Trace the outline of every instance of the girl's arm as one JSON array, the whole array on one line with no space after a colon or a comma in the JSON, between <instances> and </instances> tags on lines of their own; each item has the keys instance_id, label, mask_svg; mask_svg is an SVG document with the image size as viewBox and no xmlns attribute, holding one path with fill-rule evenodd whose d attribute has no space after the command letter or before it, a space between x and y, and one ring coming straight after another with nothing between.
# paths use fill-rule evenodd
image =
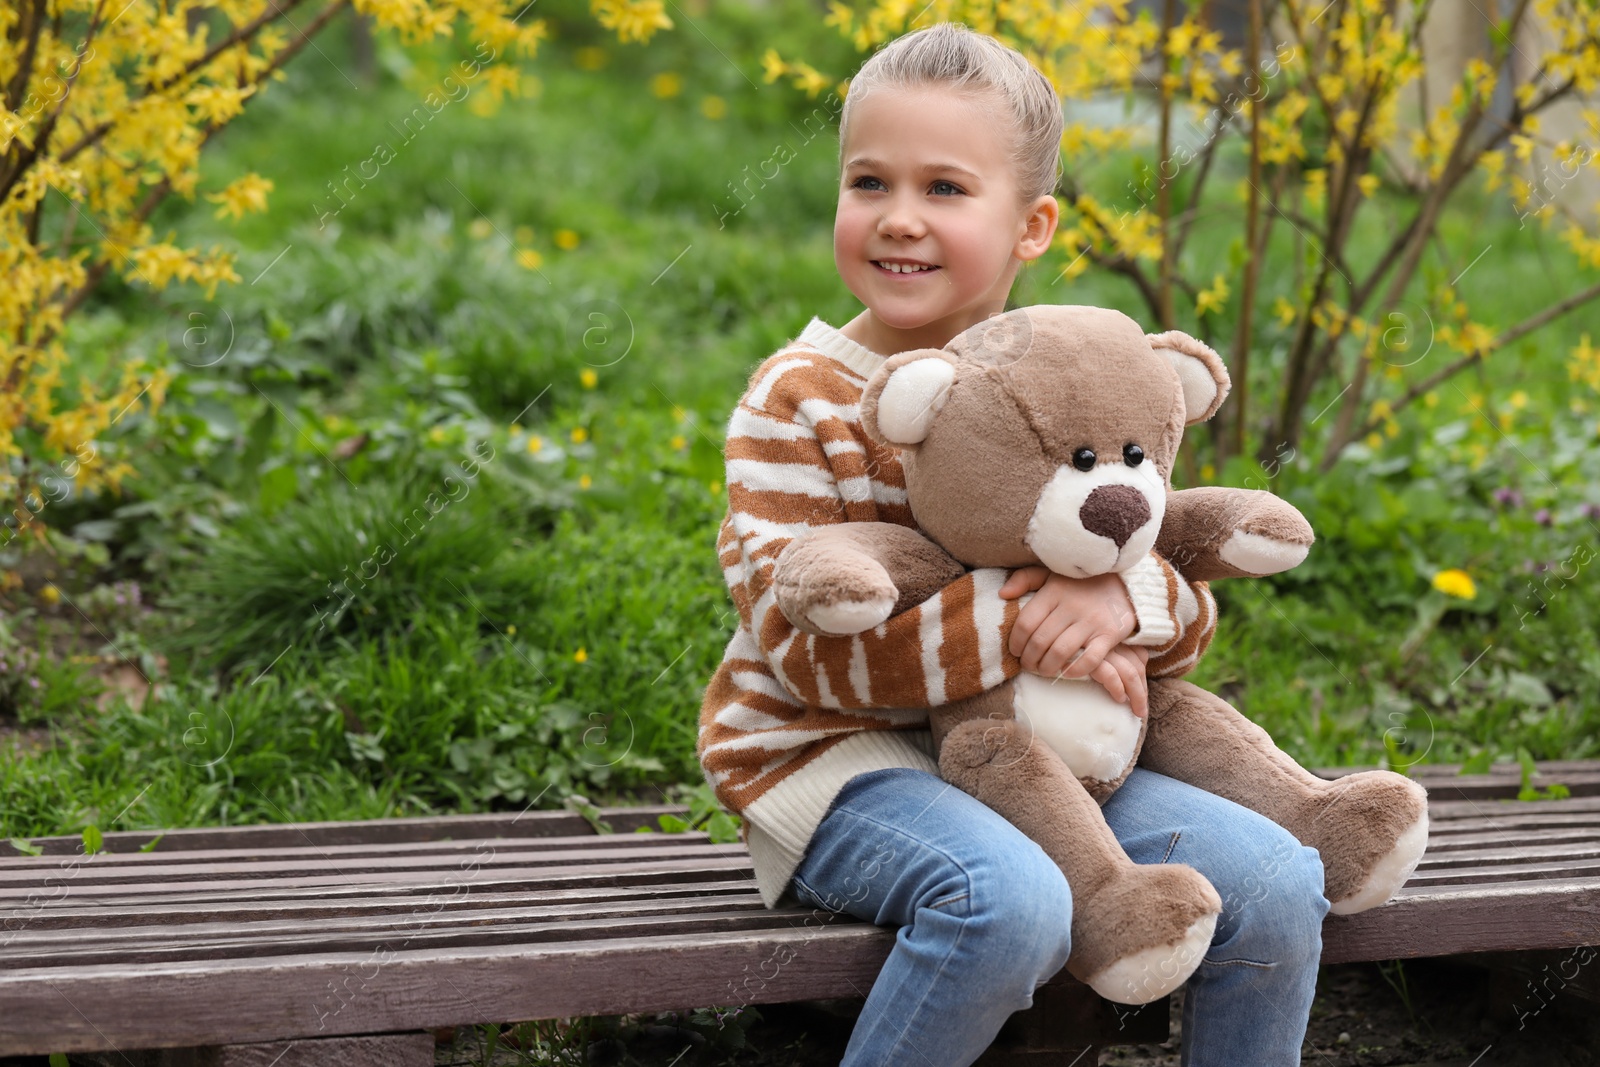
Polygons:
<instances>
[{"instance_id":1,"label":"girl's arm","mask_svg":"<svg viewBox=\"0 0 1600 1067\"><path fill-rule=\"evenodd\" d=\"M844 378L835 362L805 352L775 356L758 369L745 396L730 418L726 447L729 512L719 536L719 555L737 610L780 686L806 705L850 709L927 708L976 695L1019 673L1020 664L1004 640L1017 613L1016 603L998 595L1009 573L993 567L969 573L917 606L893 616L871 631L849 636L820 636L799 631L777 608L772 578L776 561L786 545L805 531L834 523L884 520L870 483L876 472L854 417L860 388Z\"/></svg>"}]
</instances>

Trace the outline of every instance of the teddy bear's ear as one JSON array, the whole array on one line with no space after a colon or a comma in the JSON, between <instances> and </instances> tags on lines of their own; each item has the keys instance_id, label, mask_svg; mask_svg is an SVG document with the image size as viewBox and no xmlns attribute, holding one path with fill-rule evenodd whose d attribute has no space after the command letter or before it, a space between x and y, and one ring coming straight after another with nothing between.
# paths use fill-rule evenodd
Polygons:
<instances>
[{"instance_id":1,"label":"teddy bear's ear","mask_svg":"<svg viewBox=\"0 0 1600 1067\"><path fill-rule=\"evenodd\" d=\"M1182 387L1186 411L1186 423L1191 425L1211 419L1228 395L1231 385L1230 378L1221 358L1214 350L1186 333L1176 330L1146 336L1157 353L1167 358L1178 374Z\"/></svg>"},{"instance_id":2,"label":"teddy bear's ear","mask_svg":"<svg viewBox=\"0 0 1600 1067\"><path fill-rule=\"evenodd\" d=\"M922 349L903 352L891 357L874 373L863 393L860 410L864 429L876 442L903 448L914 447L922 442L947 399L955 376L955 364L949 353L940 349Z\"/></svg>"}]
</instances>

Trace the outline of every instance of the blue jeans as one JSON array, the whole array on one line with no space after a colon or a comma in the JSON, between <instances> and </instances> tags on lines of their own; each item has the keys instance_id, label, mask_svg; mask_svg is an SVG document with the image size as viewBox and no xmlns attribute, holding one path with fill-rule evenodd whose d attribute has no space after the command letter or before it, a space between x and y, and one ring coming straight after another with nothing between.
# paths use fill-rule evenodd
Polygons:
<instances>
[{"instance_id":1,"label":"blue jeans","mask_svg":"<svg viewBox=\"0 0 1600 1067\"><path fill-rule=\"evenodd\" d=\"M1030 1006L1034 990L1064 966L1070 951L1071 894L1063 874L1041 849L992 810L932 775L912 769L887 769L856 776L837 796L794 876L793 890L803 903L899 928L893 950L866 999L843 1061L845 1067L964 1067L983 1053L1010 1013ZM1138 767L1102 810L1128 855L1137 863L1183 862L1207 875L1224 902L1211 949L1187 984L1183 1015L1183 1064L1211 1067L1298 1067L1317 976L1322 920L1327 912L1320 856L1269 820L1230 801Z\"/></svg>"}]
</instances>

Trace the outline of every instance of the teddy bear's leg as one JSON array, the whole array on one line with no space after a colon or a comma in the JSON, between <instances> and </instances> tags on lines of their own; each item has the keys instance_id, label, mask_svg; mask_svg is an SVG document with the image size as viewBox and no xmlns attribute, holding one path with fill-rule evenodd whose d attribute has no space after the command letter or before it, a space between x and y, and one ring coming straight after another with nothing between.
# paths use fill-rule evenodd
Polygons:
<instances>
[{"instance_id":1,"label":"teddy bear's leg","mask_svg":"<svg viewBox=\"0 0 1600 1067\"><path fill-rule=\"evenodd\" d=\"M1151 680L1148 730L1140 760L1143 766L1213 792L1271 818L1321 854L1325 872L1325 893L1335 914L1349 914L1371 908L1389 899L1409 878L1426 848L1428 831L1426 792L1419 784L1390 771L1358 772L1330 782L1316 777L1278 748L1265 731L1215 695L1180 679Z\"/></svg>"},{"instance_id":2,"label":"teddy bear's leg","mask_svg":"<svg viewBox=\"0 0 1600 1067\"><path fill-rule=\"evenodd\" d=\"M1072 949L1066 970L1107 999L1133 1005L1155 1000L1181 985L1199 964L1212 939L1222 902L1212 885L1194 869L1179 864L1135 865L1127 856L1106 823L1096 802L1053 750L1030 737L1028 731L1011 718L968 717L943 734L940 763L945 779L995 810L1042 847L1066 874L1073 898ZM1009 706L1009 698L996 701L987 693L989 706Z\"/></svg>"}]
</instances>

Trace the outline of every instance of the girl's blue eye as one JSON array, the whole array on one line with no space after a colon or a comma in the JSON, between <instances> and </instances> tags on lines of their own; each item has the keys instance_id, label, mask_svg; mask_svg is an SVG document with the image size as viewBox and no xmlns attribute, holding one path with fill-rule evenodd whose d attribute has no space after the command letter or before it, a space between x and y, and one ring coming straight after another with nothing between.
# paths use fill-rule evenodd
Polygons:
<instances>
[{"instance_id":1,"label":"girl's blue eye","mask_svg":"<svg viewBox=\"0 0 1600 1067\"><path fill-rule=\"evenodd\" d=\"M879 179L869 176L864 176L857 179L852 183L852 187L857 188L863 188L865 183L873 183L882 184Z\"/></svg>"},{"instance_id":2,"label":"girl's blue eye","mask_svg":"<svg viewBox=\"0 0 1600 1067\"><path fill-rule=\"evenodd\" d=\"M954 194L959 194L963 191L959 187L948 181L944 180L940 180L935 182L931 188L936 192L942 187L949 190Z\"/></svg>"}]
</instances>

